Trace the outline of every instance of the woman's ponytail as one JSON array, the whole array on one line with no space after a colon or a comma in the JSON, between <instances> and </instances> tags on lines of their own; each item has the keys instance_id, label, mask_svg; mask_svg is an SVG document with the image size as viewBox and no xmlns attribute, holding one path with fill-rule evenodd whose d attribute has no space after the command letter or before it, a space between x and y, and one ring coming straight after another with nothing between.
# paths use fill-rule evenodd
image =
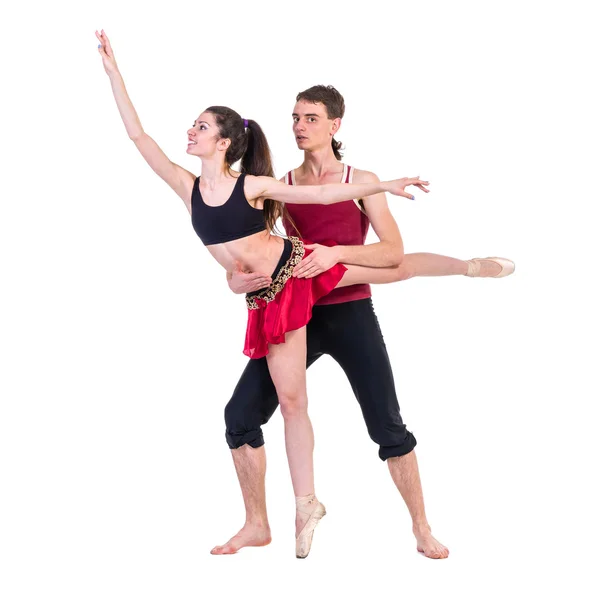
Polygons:
<instances>
[{"instance_id":1,"label":"woman's ponytail","mask_svg":"<svg viewBox=\"0 0 600 600\"><path fill-rule=\"evenodd\" d=\"M247 137L247 144L246 149L241 159L241 172L257 176L265 176L274 177L271 153L266 137L261 127L254 120L244 120L244 124L247 124L245 134Z\"/></svg>"},{"instance_id":2,"label":"woman's ponytail","mask_svg":"<svg viewBox=\"0 0 600 600\"><path fill-rule=\"evenodd\" d=\"M225 160L228 168L240 160L240 172L257 176L274 177L273 163L269 146L265 135L261 127L255 121L248 119L243 119L238 113L227 107L219 106L212 106L205 110L214 115L222 138L229 138L231 143L226 153ZM268 231L274 230L278 218L292 222L284 205L271 199L265 199L263 205L263 213Z\"/></svg>"}]
</instances>

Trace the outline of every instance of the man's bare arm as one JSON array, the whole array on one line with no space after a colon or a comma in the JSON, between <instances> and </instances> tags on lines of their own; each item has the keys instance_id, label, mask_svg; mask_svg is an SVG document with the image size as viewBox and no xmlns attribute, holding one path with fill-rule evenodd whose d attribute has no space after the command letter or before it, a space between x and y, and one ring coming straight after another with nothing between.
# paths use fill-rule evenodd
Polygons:
<instances>
[{"instance_id":1,"label":"man's bare arm","mask_svg":"<svg viewBox=\"0 0 600 600\"><path fill-rule=\"evenodd\" d=\"M337 263L352 264L371 267L396 267L402 262L404 255L403 243L398 226L389 209L385 193L378 193L367 197L362 200L364 208L372 226L380 241L372 244L345 246L341 245L330 247L315 244L307 247L313 252L294 269L294 276L311 278L327 270ZM373 173L366 171L355 170L354 181L377 181L378 177ZM422 190L428 191L423 185Z\"/></svg>"},{"instance_id":2,"label":"man's bare arm","mask_svg":"<svg viewBox=\"0 0 600 600\"><path fill-rule=\"evenodd\" d=\"M339 246L339 262L372 267L391 267L399 265L403 261L404 254L403 241L397 224L389 208L385 193L379 193L374 195L366 197L362 200L365 211L374 230L380 241L372 244L349 246ZM374 181L379 179L373 172L355 170L354 181L369 180Z\"/></svg>"}]
</instances>

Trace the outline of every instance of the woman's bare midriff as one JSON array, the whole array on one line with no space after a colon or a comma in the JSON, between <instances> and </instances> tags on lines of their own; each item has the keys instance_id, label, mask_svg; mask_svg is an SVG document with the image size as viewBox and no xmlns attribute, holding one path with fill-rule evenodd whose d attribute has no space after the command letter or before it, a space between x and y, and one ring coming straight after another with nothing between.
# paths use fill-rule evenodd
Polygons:
<instances>
[{"instance_id":1,"label":"woman's bare midriff","mask_svg":"<svg viewBox=\"0 0 600 600\"><path fill-rule=\"evenodd\" d=\"M262 232L229 242L206 246L210 253L227 271L232 272L236 269L238 263L243 271L263 273L270 276L276 267L283 251L284 239L266 232Z\"/></svg>"}]
</instances>

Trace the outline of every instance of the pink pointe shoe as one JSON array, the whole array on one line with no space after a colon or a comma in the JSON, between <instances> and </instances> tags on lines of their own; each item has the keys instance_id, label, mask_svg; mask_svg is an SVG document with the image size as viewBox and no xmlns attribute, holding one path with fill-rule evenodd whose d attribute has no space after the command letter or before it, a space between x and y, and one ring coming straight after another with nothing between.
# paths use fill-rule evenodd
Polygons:
<instances>
[{"instance_id":1,"label":"pink pointe shoe","mask_svg":"<svg viewBox=\"0 0 600 600\"><path fill-rule=\"evenodd\" d=\"M296 558L306 558L310 552L314 530L318 523L326 514L325 506L319 502L314 494L301 497L296 497L296 511L309 517L296 539Z\"/></svg>"},{"instance_id":2,"label":"pink pointe shoe","mask_svg":"<svg viewBox=\"0 0 600 600\"><path fill-rule=\"evenodd\" d=\"M480 274L481 268L481 261L485 260L494 262L500 266L502 270L497 274L490 277L499 278L507 276L513 273L515 269L515 263L509 259L496 257L488 257L486 258L476 258L465 261L467 264L468 268L466 276L471 277L483 277L485 276Z\"/></svg>"}]
</instances>

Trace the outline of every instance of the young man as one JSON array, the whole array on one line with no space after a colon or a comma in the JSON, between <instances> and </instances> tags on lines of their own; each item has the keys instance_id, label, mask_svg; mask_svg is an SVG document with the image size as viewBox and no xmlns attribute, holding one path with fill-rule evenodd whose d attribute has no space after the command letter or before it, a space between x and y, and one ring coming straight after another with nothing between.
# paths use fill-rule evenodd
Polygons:
<instances>
[{"instance_id":1,"label":"young man","mask_svg":"<svg viewBox=\"0 0 600 600\"><path fill-rule=\"evenodd\" d=\"M416 440L402 422L395 390L391 366L370 297L369 285L356 285L334 290L314 307L313 316L307 327L307 367L324 354L330 354L344 369L361 407L370 437L380 446L379 455L388 465L390 473L410 512L418 550L430 558L446 558L449 553L447 548L433 537L425 514L421 484L415 451ZM339 262L374 267L396 267L399 281L416 276L458 275L502 277L511 273L515 266L503 259L474 259L467 261L427 253L404 255L402 239L397 225L388 207L385 193L331 206L287 206L294 224L284 223L288 234L297 235L296 226L301 237L315 242L312 253L295 268L294 275L298 277L313 277ZM263 546L271 541L265 498L266 460L261 425L267 422L279 404L265 359L250 360L225 410L226 438L231 449L245 504L246 522L243 528L224 545L213 548L212 554L230 554L246 546ZM331 86L315 86L298 94L293 116L297 146L304 151L304 161L300 167L288 173L282 180L291 185L315 185L343 182L369 182L379 180L373 173L351 168L341 162L340 143L335 140L345 109L343 97ZM238 272L230 274L230 288L237 293L247 293L270 285L270 276L258 273ZM381 240L377 243L364 245L369 223ZM307 517L297 511L296 534L304 527ZM324 245L330 240L340 245ZM284 415L284 419L293 419L293 415Z\"/></svg>"}]
</instances>

